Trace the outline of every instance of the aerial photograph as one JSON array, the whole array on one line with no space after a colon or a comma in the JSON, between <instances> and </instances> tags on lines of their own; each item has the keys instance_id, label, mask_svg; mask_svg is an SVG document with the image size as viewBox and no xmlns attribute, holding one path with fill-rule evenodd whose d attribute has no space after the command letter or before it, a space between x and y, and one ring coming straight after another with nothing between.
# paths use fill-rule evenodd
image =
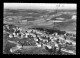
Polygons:
<instances>
[{"instance_id":1,"label":"aerial photograph","mask_svg":"<svg viewBox=\"0 0 80 58\"><path fill-rule=\"evenodd\" d=\"M75 3L3 3L3 54L10 54L14 55L15 54L24 55L22 54L27 55L76 55L76 25L77 21L76 23L77 15L77 4Z\"/></svg>"}]
</instances>

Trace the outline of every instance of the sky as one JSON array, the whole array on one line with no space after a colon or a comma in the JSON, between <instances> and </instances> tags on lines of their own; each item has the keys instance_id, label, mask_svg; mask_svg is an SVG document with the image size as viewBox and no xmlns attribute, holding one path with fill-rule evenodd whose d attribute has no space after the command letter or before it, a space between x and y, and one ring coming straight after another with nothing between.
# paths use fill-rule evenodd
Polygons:
<instances>
[{"instance_id":1,"label":"sky","mask_svg":"<svg viewBox=\"0 0 80 58\"><path fill-rule=\"evenodd\" d=\"M67 4L63 3L62 4L56 3L4 3L4 9L8 8L11 9L58 9L56 8L61 9L76 9L77 5L78 4L71 4L67 3L69 4L65 3ZM59 5L60 5L60 6L59 7Z\"/></svg>"}]
</instances>

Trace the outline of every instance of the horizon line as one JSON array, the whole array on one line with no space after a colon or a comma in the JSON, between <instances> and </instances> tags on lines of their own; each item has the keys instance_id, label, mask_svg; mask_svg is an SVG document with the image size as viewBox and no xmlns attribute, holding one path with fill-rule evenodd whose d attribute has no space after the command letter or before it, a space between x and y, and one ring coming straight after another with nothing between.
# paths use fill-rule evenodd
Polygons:
<instances>
[{"instance_id":1,"label":"horizon line","mask_svg":"<svg viewBox=\"0 0 80 58\"><path fill-rule=\"evenodd\" d=\"M46 3L4 3L4 9L76 9L77 8L77 4L72 4L60 3L52 3L54 4Z\"/></svg>"}]
</instances>

